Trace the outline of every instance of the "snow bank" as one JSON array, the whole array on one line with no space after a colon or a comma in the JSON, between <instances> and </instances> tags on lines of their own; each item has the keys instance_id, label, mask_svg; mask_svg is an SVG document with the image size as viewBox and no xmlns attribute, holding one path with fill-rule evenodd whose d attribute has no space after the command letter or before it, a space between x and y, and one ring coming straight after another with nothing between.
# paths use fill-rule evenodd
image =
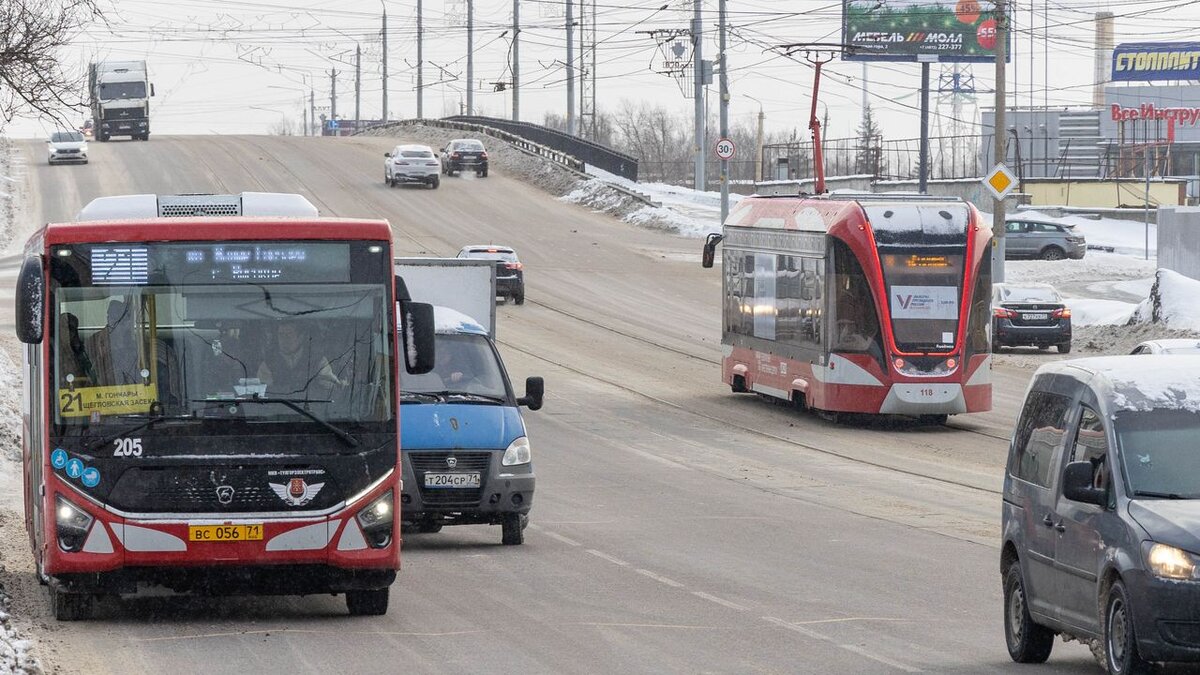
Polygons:
<instances>
[{"instance_id":1,"label":"snow bank","mask_svg":"<svg viewBox=\"0 0 1200 675\"><path fill-rule=\"evenodd\" d=\"M1168 269L1159 269L1156 274L1154 285L1148 298L1139 304L1134 314L1134 322L1161 324L1171 328L1200 332L1200 302L1196 302L1200 295L1200 281L1187 277Z\"/></svg>"},{"instance_id":2,"label":"snow bank","mask_svg":"<svg viewBox=\"0 0 1200 675\"><path fill-rule=\"evenodd\" d=\"M1133 303L1093 298L1069 298L1065 301L1072 313L1072 326L1115 325L1123 326L1129 323L1138 305Z\"/></svg>"}]
</instances>

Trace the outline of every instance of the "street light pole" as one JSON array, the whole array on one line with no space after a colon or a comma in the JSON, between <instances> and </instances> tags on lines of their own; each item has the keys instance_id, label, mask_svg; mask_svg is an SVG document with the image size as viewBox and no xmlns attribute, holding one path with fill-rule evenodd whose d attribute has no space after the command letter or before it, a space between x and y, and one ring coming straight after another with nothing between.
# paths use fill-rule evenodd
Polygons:
<instances>
[{"instance_id":1,"label":"street light pole","mask_svg":"<svg viewBox=\"0 0 1200 675\"><path fill-rule=\"evenodd\" d=\"M382 114L381 121L386 124L389 120L388 103L388 89L389 85L388 68L388 32L387 23L386 4L381 0L381 5L383 6L382 21Z\"/></svg>"},{"instance_id":2,"label":"street light pole","mask_svg":"<svg viewBox=\"0 0 1200 675\"><path fill-rule=\"evenodd\" d=\"M756 184L762 182L762 168L764 148L764 128L765 116L761 101L751 96L745 96L759 104L756 146L754 179Z\"/></svg>"}]
</instances>

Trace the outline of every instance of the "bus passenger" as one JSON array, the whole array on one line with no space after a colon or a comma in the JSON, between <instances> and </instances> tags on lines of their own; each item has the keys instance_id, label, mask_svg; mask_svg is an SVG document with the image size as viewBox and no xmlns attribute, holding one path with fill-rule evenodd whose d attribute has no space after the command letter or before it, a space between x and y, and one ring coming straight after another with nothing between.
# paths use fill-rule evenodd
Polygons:
<instances>
[{"instance_id":1,"label":"bus passenger","mask_svg":"<svg viewBox=\"0 0 1200 675\"><path fill-rule=\"evenodd\" d=\"M329 398L335 388L342 384L333 371L329 359L316 346L312 335L306 335L297 319L280 321L275 331L274 349L268 349L257 372L259 380L268 385L267 390L272 395L284 396L309 393L314 398Z\"/></svg>"},{"instance_id":2,"label":"bus passenger","mask_svg":"<svg viewBox=\"0 0 1200 675\"><path fill-rule=\"evenodd\" d=\"M94 382L96 378L92 362L85 348L83 340L79 333L79 321L76 315L65 311L60 316L58 332L58 363L60 382L65 383L65 377L69 374L73 375L76 381L82 379L88 382Z\"/></svg>"}]
</instances>

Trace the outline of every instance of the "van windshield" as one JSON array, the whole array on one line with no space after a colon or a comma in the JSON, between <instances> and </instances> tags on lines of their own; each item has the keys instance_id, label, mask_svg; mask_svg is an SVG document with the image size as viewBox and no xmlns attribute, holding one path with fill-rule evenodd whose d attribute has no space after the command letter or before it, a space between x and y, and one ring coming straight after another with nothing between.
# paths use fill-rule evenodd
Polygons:
<instances>
[{"instance_id":1,"label":"van windshield","mask_svg":"<svg viewBox=\"0 0 1200 675\"><path fill-rule=\"evenodd\" d=\"M1200 427L1200 412L1177 409L1160 409L1149 411L1121 411L1115 416L1115 430L1124 470L1131 496L1200 499L1200 453L1194 440Z\"/></svg>"},{"instance_id":2,"label":"van windshield","mask_svg":"<svg viewBox=\"0 0 1200 675\"><path fill-rule=\"evenodd\" d=\"M440 333L435 336L435 367L431 372L421 375L406 374L402 380L402 395L407 398L424 394L452 396L478 396L507 401L509 397L508 386L496 352L485 336L476 334L460 334Z\"/></svg>"}]
</instances>

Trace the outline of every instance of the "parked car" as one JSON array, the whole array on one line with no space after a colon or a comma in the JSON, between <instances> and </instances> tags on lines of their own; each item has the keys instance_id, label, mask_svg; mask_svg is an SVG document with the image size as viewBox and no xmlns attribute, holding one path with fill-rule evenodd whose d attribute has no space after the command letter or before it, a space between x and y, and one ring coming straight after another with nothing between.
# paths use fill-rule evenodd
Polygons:
<instances>
[{"instance_id":1,"label":"parked car","mask_svg":"<svg viewBox=\"0 0 1200 675\"><path fill-rule=\"evenodd\" d=\"M450 176L468 169L473 169L478 177L486 177L488 173L488 155L481 141L474 139L458 139L449 141L441 151L442 172Z\"/></svg>"},{"instance_id":2,"label":"parked car","mask_svg":"<svg viewBox=\"0 0 1200 675\"><path fill-rule=\"evenodd\" d=\"M81 132L75 131L58 131L51 134L47 142L48 164L67 162L77 162L88 163L88 149L86 140Z\"/></svg>"},{"instance_id":3,"label":"parked car","mask_svg":"<svg viewBox=\"0 0 1200 675\"><path fill-rule=\"evenodd\" d=\"M1071 323L1071 311L1056 290L1048 284L1034 283L997 283L993 285L992 310L992 351L998 353L1003 347L1024 346L1036 346L1042 350L1055 345L1060 353L1069 353L1071 349L1072 328Z\"/></svg>"},{"instance_id":4,"label":"parked car","mask_svg":"<svg viewBox=\"0 0 1200 675\"><path fill-rule=\"evenodd\" d=\"M511 298L515 304L522 305L525 300L525 288L523 272L523 266L513 248L488 244L465 246L459 251L456 257L492 260L496 261L497 273L497 295L507 298Z\"/></svg>"},{"instance_id":5,"label":"parked car","mask_svg":"<svg viewBox=\"0 0 1200 675\"><path fill-rule=\"evenodd\" d=\"M1148 354L1200 354L1200 340L1192 339L1161 339L1142 342L1130 353L1135 355Z\"/></svg>"},{"instance_id":6,"label":"parked car","mask_svg":"<svg viewBox=\"0 0 1200 675\"><path fill-rule=\"evenodd\" d=\"M424 184L436 190L440 183L441 163L429 146L421 145L397 145L391 152L385 153L385 182L390 188L400 184L410 183Z\"/></svg>"},{"instance_id":7,"label":"parked car","mask_svg":"<svg viewBox=\"0 0 1200 675\"><path fill-rule=\"evenodd\" d=\"M1083 235L1074 231L1074 226L1055 222L1024 218L1014 216L1006 219L1005 246L1005 258L1038 258L1046 260L1060 260L1065 258L1082 259L1086 251L1086 240Z\"/></svg>"},{"instance_id":8,"label":"parked car","mask_svg":"<svg viewBox=\"0 0 1200 675\"><path fill-rule=\"evenodd\" d=\"M1108 672L1124 675L1149 672L1149 661L1200 661L1200 497L1200 453L1195 452L1195 439L1200 433L1200 356L1124 356L1053 362L1037 369L1011 441L1003 489L1001 568L1005 638L1012 660L1025 663L1046 661L1057 635L1084 641L1105 659Z\"/></svg>"}]
</instances>

